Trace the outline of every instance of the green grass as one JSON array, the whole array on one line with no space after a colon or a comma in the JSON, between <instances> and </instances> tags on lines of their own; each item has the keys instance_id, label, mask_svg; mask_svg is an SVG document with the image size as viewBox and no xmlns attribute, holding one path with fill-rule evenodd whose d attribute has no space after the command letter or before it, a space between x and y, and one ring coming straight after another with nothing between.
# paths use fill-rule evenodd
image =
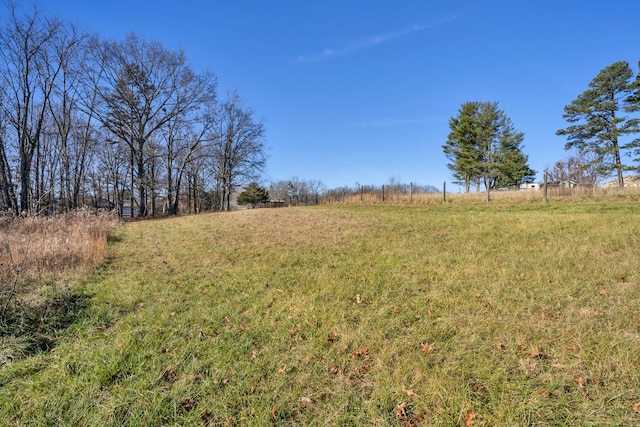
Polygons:
<instances>
[{"instance_id":1,"label":"green grass","mask_svg":"<svg viewBox=\"0 0 640 427\"><path fill-rule=\"evenodd\" d=\"M545 204L382 206L333 206L245 211L126 224L113 239L105 265L77 284L78 293L91 298L71 327L53 333L54 349L0 367L0 419L4 425L439 425L505 426L520 425L636 425L640 423L640 256L640 203L634 198L615 201Z\"/></svg>"}]
</instances>

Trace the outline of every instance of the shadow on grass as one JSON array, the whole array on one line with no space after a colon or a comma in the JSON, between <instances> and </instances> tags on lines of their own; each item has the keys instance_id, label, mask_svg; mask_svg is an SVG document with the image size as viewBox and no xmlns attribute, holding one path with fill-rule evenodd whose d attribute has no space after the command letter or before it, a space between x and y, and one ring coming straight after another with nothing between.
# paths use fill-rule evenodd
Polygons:
<instances>
[{"instance_id":1,"label":"shadow on grass","mask_svg":"<svg viewBox=\"0 0 640 427\"><path fill-rule=\"evenodd\" d=\"M0 366L12 361L49 351L54 348L57 336L74 324L88 307L91 297L85 294L69 291L58 295L54 298L36 305L31 305L24 303L15 306L6 312L0 324Z\"/></svg>"},{"instance_id":2,"label":"shadow on grass","mask_svg":"<svg viewBox=\"0 0 640 427\"><path fill-rule=\"evenodd\" d=\"M119 235L114 234L116 233L109 233L109 235L107 237L107 242L110 243L117 243L122 241L122 237Z\"/></svg>"}]
</instances>

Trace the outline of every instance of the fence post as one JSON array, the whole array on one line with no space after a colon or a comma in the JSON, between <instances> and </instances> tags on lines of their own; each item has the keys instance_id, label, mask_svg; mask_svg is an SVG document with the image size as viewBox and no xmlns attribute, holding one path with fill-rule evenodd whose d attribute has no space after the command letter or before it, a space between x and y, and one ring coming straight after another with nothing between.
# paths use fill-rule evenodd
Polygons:
<instances>
[{"instance_id":1,"label":"fence post","mask_svg":"<svg viewBox=\"0 0 640 427\"><path fill-rule=\"evenodd\" d=\"M543 192L543 202L547 202L548 201L547 196L547 191L548 181L547 174L547 170L545 170L544 173Z\"/></svg>"},{"instance_id":2,"label":"fence post","mask_svg":"<svg viewBox=\"0 0 640 427\"><path fill-rule=\"evenodd\" d=\"M444 181L443 184L443 203L446 203L446 181Z\"/></svg>"},{"instance_id":3,"label":"fence post","mask_svg":"<svg viewBox=\"0 0 640 427\"><path fill-rule=\"evenodd\" d=\"M383 186L382 184L382 202L386 201L385 200L384 184Z\"/></svg>"},{"instance_id":4,"label":"fence post","mask_svg":"<svg viewBox=\"0 0 640 427\"><path fill-rule=\"evenodd\" d=\"M410 185L410 189L409 202L412 203L413 188L413 184L411 181Z\"/></svg>"},{"instance_id":5,"label":"fence post","mask_svg":"<svg viewBox=\"0 0 640 427\"><path fill-rule=\"evenodd\" d=\"M363 186L360 186L360 201L362 204L363 200Z\"/></svg>"}]
</instances>

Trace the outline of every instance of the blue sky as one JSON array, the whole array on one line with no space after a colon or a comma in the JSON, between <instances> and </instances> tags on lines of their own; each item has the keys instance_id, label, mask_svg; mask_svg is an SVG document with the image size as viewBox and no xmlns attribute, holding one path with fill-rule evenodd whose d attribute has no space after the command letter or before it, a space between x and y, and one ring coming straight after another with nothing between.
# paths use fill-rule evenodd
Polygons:
<instances>
[{"instance_id":1,"label":"blue sky","mask_svg":"<svg viewBox=\"0 0 640 427\"><path fill-rule=\"evenodd\" d=\"M469 0L465 1L389 0L225 0L52 0L39 2L42 10L78 24L84 30L110 38L122 38L129 32L161 42L170 49L184 48L193 67L200 72L208 68L218 76L220 97L235 88L266 126L269 161L264 182L295 177L320 180L329 188L365 184L383 185L391 179L440 186L452 178L441 148L449 132L448 121L466 101L498 101L517 129L525 133L524 150L541 180L543 169L568 156L563 139L554 133L565 125L562 108L578 96L601 69L615 61L626 60L637 73L640 56L640 0Z\"/></svg>"}]
</instances>

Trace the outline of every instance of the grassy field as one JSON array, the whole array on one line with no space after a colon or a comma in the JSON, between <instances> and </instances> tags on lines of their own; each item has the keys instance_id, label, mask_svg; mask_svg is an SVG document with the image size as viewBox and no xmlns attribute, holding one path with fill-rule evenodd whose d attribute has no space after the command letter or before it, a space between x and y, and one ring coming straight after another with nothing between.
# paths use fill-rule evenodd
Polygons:
<instances>
[{"instance_id":1,"label":"grassy field","mask_svg":"<svg viewBox=\"0 0 640 427\"><path fill-rule=\"evenodd\" d=\"M52 332L53 349L0 366L0 420L2 425L206 425L549 426L620 426L640 424L640 201L633 197L599 202L397 206L332 205L309 208L266 209L129 223L114 234L104 266L75 284L77 297L87 301L70 326Z\"/></svg>"}]
</instances>

